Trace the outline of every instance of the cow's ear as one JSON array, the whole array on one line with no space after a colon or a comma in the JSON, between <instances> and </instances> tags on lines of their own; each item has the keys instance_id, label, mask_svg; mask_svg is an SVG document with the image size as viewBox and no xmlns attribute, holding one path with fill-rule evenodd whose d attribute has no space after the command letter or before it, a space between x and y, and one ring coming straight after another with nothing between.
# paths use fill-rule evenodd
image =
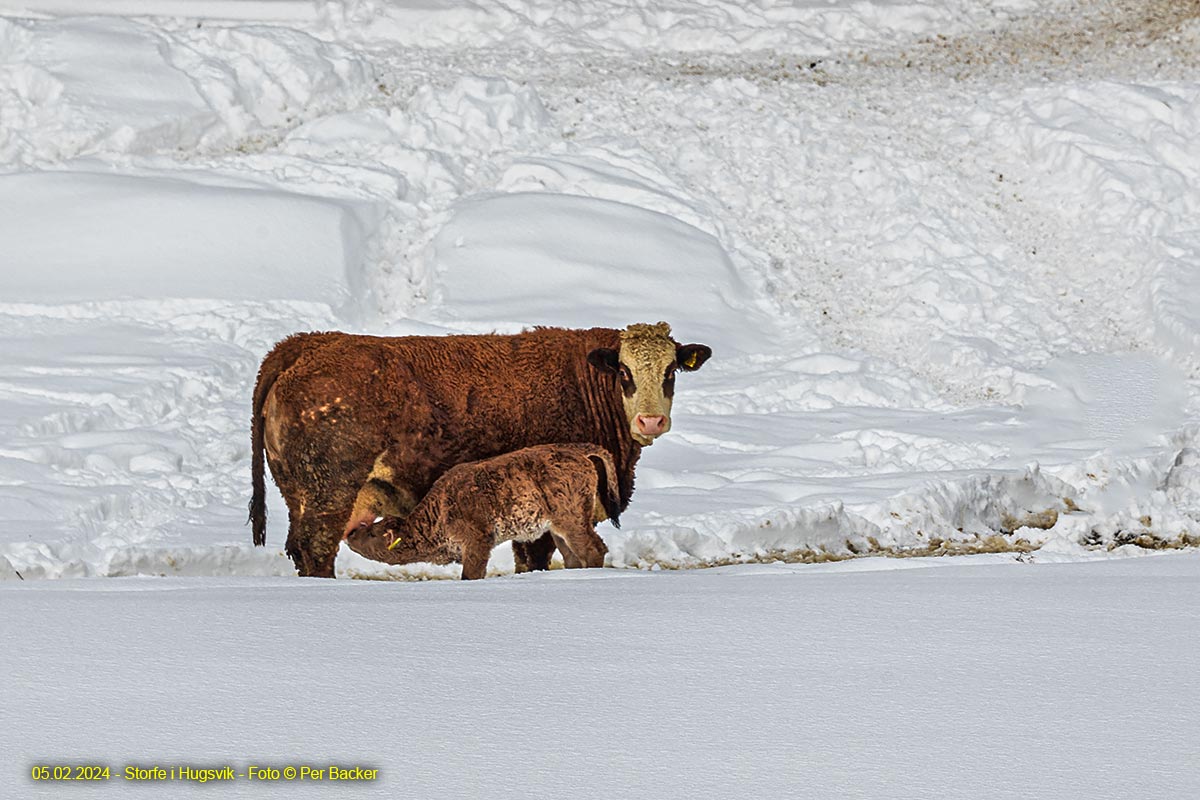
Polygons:
<instances>
[{"instance_id":1,"label":"cow's ear","mask_svg":"<svg viewBox=\"0 0 1200 800\"><path fill-rule=\"evenodd\" d=\"M680 369L687 371L694 371L698 369L708 360L712 352L709 347L701 344L676 345L676 360Z\"/></svg>"},{"instance_id":2,"label":"cow's ear","mask_svg":"<svg viewBox=\"0 0 1200 800\"><path fill-rule=\"evenodd\" d=\"M601 372L608 372L617 373L619 370L619 356L616 350L605 348L597 348L588 354L587 359L590 364Z\"/></svg>"}]
</instances>

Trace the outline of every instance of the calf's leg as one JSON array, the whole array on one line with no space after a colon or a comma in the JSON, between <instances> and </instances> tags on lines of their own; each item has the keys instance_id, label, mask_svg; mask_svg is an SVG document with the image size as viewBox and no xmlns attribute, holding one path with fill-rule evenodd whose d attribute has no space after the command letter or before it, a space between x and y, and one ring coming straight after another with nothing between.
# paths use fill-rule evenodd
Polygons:
<instances>
[{"instance_id":1,"label":"calf's leg","mask_svg":"<svg viewBox=\"0 0 1200 800\"><path fill-rule=\"evenodd\" d=\"M576 555L567 541L558 536L554 536L554 542L563 559L564 567L568 569L577 569L583 567L582 563Z\"/></svg>"},{"instance_id":2,"label":"calf's leg","mask_svg":"<svg viewBox=\"0 0 1200 800\"><path fill-rule=\"evenodd\" d=\"M474 580L483 579L486 575L487 566L491 551L491 544L480 537L472 541L462 544L462 572L461 576L463 580Z\"/></svg>"},{"instance_id":3,"label":"calf's leg","mask_svg":"<svg viewBox=\"0 0 1200 800\"><path fill-rule=\"evenodd\" d=\"M595 531L594 527L589 520L561 520L551 525L555 536L564 540L567 546L582 567L603 567L604 557L607 552L607 547L603 540Z\"/></svg>"}]
</instances>

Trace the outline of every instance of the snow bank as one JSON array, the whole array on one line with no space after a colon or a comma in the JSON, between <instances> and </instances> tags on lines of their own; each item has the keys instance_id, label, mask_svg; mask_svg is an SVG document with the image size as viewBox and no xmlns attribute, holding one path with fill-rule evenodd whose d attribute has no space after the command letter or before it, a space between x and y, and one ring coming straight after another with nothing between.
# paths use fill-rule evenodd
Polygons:
<instances>
[{"instance_id":1,"label":"snow bank","mask_svg":"<svg viewBox=\"0 0 1200 800\"><path fill-rule=\"evenodd\" d=\"M804 0L797 2L770 0L749 5L731 0L676 0L649 5L612 0L598 2L531 0L501 4L462 2L458 0L410 0L382 3L365 0L323 2L296 0L120 0L100 6L78 0L19 0L10 4L14 10L45 14L103 14L175 16L219 20L257 20L311 25L329 35L413 47L461 47L502 44L551 49L665 50L695 52L731 52L773 49L802 51L807 55L821 55L849 45L880 44L935 29L946 33L989 22L1035 6L1030 0L976 0L951 6L934 0Z\"/></svg>"},{"instance_id":2,"label":"snow bank","mask_svg":"<svg viewBox=\"0 0 1200 800\"><path fill-rule=\"evenodd\" d=\"M340 46L322 42L300 31L252 26L235 30L195 27L170 33L141 22L116 18L89 17L47 21L0 19L0 151L0 163L23 165L52 163L82 155L178 152L252 146L282 130L337 108L358 103L376 87L369 69Z\"/></svg>"},{"instance_id":3,"label":"snow bank","mask_svg":"<svg viewBox=\"0 0 1200 800\"><path fill-rule=\"evenodd\" d=\"M670 320L680 337L721 342L729 349L760 350L768 333L744 318L735 326L729 323L750 311L749 293L716 239L671 217L621 203L549 193L519 193L482 198L460 204L434 241L432 258L441 290L439 300L453 315L474 322L518 329L530 324L575 325L579 318L579 305L587 308L593 324L622 327L633 321ZM521 317L510 318L513 310L519 310Z\"/></svg>"},{"instance_id":4,"label":"snow bank","mask_svg":"<svg viewBox=\"0 0 1200 800\"><path fill-rule=\"evenodd\" d=\"M11 11L50 15L81 15L159 16L258 21L300 22L317 19L320 5L316 0L109 0L100 5L86 0L13 0L5 4Z\"/></svg>"},{"instance_id":5,"label":"snow bank","mask_svg":"<svg viewBox=\"0 0 1200 800\"><path fill-rule=\"evenodd\" d=\"M329 19L337 35L426 47L510 46L517 45L555 51L594 49L616 51L736 52L775 49L821 55L852 45L884 42L934 29L955 30L998 14L1031 6L1027 0L1006 0L1000 3L973 2L952 8L943 3L918 0L872 0L868 2L772 1L748 5L730 0L687 0L649 5L623 2L559 2L531 0L501 5L429 0L382 5L350 0Z\"/></svg>"},{"instance_id":6,"label":"snow bank","mask_svg":"<svg viewBox=\"0 0 1200 800\"><path fill-rule=\"evenodd\" d=\"M512 157L511 152L548 146L552 124L535 90L498 78L462 77L443 89L421 84L403 104L387 109L369 108L330 115L294 129L281 141L278 156L259 156L260 166L290 183L302 177L314 190L368 198L381 209L365 254L371 266L365 271L366 290L376 311L375 324L382 326L410 315L437 290L426 258L429 244L458 201L490 185L498 169Z\"/></svg>"},{"instance_id":7,"label":"snow bank","mask_svg":"<svg viewBox=\"0 0 1200 800\"><path fill-rule=\"evenodd\" d=\"M7 302L55 302L147 298L281 299L323 301L340 306L349 300L348 276L361 266L354 261L362 232L352 211L342 204L279 191L215 186L171 176L126 176L87 172L39 172L0 177L0 214L6 220L0 238L7 268L0 276L0 292Z\"/></svg>"},{"instance_id":8,"label":"snow bank","mask_svg":"<svg viewBox=\"0 0 1200 800\"><path fill-rule=\"evenodd\" d=\"M24 578L22 577L5 557L0 556L0 582L10 580L20 580Z\"/></svg>"},{"instance_id":9,"label":"snow bank","mask_svg":"<svg viewBox=\"0 0 1200 800\"><path fill-rule=\"evenodd\" d=\"M1197 317L1188 305L1195 267L1197 88L1187 79L1114 80L1100 64L1069 80L995 67L984 81L930 55L972 49L1021 4L826 3L735 5L716 1L678 5L405 3L247 4L145 4L196 18L0 18L0 247L10 268L0 273L0 427L0 553L27 577L151 574L287 574L283 505L272 493L267 552L252 550L242 521L248 482L247 400L258 362L273 342L298 329L344 328L400 334L669 320L680 337L712 345L716 355L701 371L681 377L672 434L643 454L636 497L619 532L603 527L613 565L654 567L1029 547L1178 546L1198 533L1193 469ZM910 70L895 51L795 65L778 53L745 50L777 42L835 50L900 31L933 37L904 43L926 68ZM347 556L341 575L404 577ZM683 57L670 47L720 48ZM505 549L492 568L512 568Z\"/></svg>"},{"instance_id":10,"label":"snow bank","mask_svg":"<svg viewBox=\"0 0 1200 800\"><path fill-rule=\"evenodd\" d=\"M187 75L171 67L164 56L165 40L146 26L120 19L67 20L46 24L0 18L0 90L5 124L0 126L0 162L24 164L67 158L90 150L111 147L123 150L197 146L217 118Z\"/></svg>"},{"instance_id":11,"label":"snow bank","mask_svg":"<svg viewBox=\"0 0 1200 800\"><path fill-rule=\"evenodd\" d=\"M1140 279L1152 305L1155 333L1176 357L1195 370L1200 349L1200 322L1193 301L1200 289L1200 237L1192 221L1200 214L1200 88L1191 83L1156 82L1152 84L1101 83L1072 85L1064 91L1029 90L1013 108L1013 132L1019 137L1034 168L1037 189L1046 196L1057 198L1087 227L1120 229L1135 242L1144 259L1153 259L1154 269Z\"/></svg>"}]
</instances>

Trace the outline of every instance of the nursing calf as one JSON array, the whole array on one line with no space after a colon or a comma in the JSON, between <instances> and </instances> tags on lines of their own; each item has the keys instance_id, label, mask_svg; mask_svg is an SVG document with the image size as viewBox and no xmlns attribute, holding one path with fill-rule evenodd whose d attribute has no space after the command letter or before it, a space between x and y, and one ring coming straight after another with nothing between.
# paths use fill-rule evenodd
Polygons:
<instances>
[{"instance_id":1,"label":"nursing calf","mask_svg":"<svg viewBox=\"0 0 1200 800\"><path fill-rule=\"evenodd\" d=\"M549 532L562 554L567 567L601 567L607 548L595 531L594 524L608 517L617 526L620 504L616 472L610 453L595 445L563 444L530 447L482 461L457 465L446 472L406 518L390 517L351 528L344 537L351 549L366 557L386 563L432 562L441 564L460 561L463 579L483 579L492 548L503 541L531 542Z\"/></svg>"}]
</instances>

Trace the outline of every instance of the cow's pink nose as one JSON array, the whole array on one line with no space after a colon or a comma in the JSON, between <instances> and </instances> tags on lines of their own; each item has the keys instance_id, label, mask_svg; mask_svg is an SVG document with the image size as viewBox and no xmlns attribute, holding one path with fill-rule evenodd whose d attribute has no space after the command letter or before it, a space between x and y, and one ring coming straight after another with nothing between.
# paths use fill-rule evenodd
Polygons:
<instances>
[{"instance_id":1,"label":"cow's pink nose","mask_svg":"<svg viewBox=\"0 0 1200 800\"><path fill-rule=\"evenodd\" d=\"M644 435L658 435L664 432L666 423L666 417L661 415L656 416L642 415L635 416L635 421L638 431Z\"/></svg>"}]
</instances>

